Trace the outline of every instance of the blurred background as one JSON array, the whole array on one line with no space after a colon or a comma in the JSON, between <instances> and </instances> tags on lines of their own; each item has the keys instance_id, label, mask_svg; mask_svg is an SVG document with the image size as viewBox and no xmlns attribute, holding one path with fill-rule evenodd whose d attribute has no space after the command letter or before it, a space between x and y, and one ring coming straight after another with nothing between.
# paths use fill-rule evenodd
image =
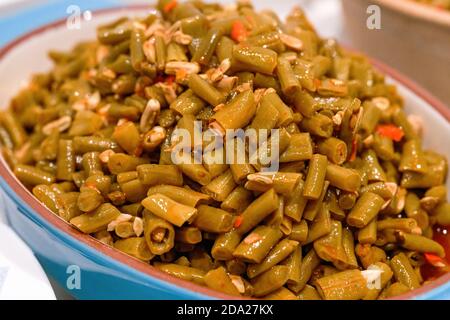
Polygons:
<instances>
[{"instance_id":1,"label":"blurred background","mask_svg":"<svg viewBox=\"0 0 450 320\"><path fill-rule=\"evenodd\" d=\"M410 0L275 0L272 9L282 16L287 14L294 5L302 7L322 37L334 38L347 47L363 52L396 69L431 92L435 96L450 107L450 11L420 4ZM68 17L67 8L71 5L78 5L83 13L87 10L93 11L92 16L95 20L95 10L102 8L137 3L150 3L152 1L132 0L0 0L0 49L19 36L49 22ZM71 299L67 293L53 284L57 299ZM0 268L2 261L2 250L10 250L8 242L0 241ZM259 9L264 9L263 1L253 0L254 5ZM0 207L0 226L3 218ZM24 273L31 272L24 266ZM224 3L231 3L235 1L218 1ZM439 0L446 4L450 0ZM0 275L0 290L2 280Z\"/></svg>"}]
</instances>

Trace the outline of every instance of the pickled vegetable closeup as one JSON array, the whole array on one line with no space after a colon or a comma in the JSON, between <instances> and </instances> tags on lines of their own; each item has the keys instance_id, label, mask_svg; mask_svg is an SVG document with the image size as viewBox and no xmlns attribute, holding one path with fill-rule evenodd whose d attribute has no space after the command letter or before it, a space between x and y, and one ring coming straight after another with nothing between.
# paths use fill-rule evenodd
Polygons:
<instances>
[{"instance_id":1,"label":"pickled vegetable closeup","mask_svg":"<svg viewBox=\"0 0 450 320\"><path fill-rule=\"evenodd\" d=\"M270 10L256 11L249 1L241 1L229 6L209 2L161 0L147 16L122 18L98 27L97 38L78 44L68 52L49 51L53 66L49 72L34 75L29 84L12 99L8 108L0 112L0 142L4 158L17 178L46 207L80 232L88 234L107 245L174 277L230 295L248 298L303 300L315 299L370 300L390 298L416 289L431 281L430 268L438 269L440 275L450 270L446 247L437 231L450 226L450 207L446 185L448 163L445 157L423 145L421 121L412 121L397 90L363 55L347 51L334 40L320 38L301 9L295 8L283 22Z\"/></svg>"}]
</instances>

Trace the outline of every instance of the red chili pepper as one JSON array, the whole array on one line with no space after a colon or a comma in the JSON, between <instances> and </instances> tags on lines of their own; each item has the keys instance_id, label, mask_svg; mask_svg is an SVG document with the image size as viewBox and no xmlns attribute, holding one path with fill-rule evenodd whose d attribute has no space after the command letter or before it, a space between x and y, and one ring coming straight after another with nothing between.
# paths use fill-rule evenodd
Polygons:
<instances>
[{"instance_id":1,"label":"red chili pepper","mask_svg":"<svg viewBox=\"0 0 450 320\"><path fill-rule=\"evenodd\" d=\"M427 262L434 267L443 268L447 266L447 264L444 259L434 254L430 253L424 253L424 256Z\"/></svg>"},{"instance_id":2,"label":"red chili pepper","mask_svg":"<svg viewBox=\"0 0 450 320\"><path fill-rule=\"evenodd\" d=\"M235 221L234 223L234 227L237 228L241 225L243 221L243 217L242 216L238 216Z\"/></svg>"},{"instance_id":3,"label":"red chili pepper","mask_svg":"<svg viewBox=\"0 0 450 320\"><path fill-rule=\"evenodd\" d=\"M143 151L143 147L142 144L139 144L134 151L134 156L139 157L140 157Z\"/></svg>"},{"instance_id":4,"label":"red chili pepper","mask_svg":"<svg viewBox=\"0 0 450 320\"><path fill-rule=\"evenodd\" d=\"M352 140L352 146L351 144L352 149L351 154L349 160L350 161L354 161L356 159L357 151L357 140L355 139Z\"/></svg>"},{"instance_id":5,"label":"red chili pepper","mask_svg":"<svg viewBox=\"0 0 450 320\"><path fill-rule=\"evenodd\" d=\"M176 71L176 77L175 75L176 80L182 80L187 78L187 71L183 69L180 69Z\"/></svg>"},{"instance_id":6,"label":"red chili pepper","mask_svg":"<svg viewBox=\"0 0 450 320\"><path fill-rule=\"evenodd\" d=\"M315 79L314 78L313 83L316 89L321 85L322 81L319 79Z\"/></svg>"},{"instance_id":7,"label":"red chili pepper","mask_svg":"<svg viewBox=\"0 0 450 320\"><path fill-rule=\"evenodd\" d=\"M233 22L231 33L231 38L236 41L239 42L243 41L245 39L247 35L247 31L244 25L240 20L237 20Z\"/></svg>"},{"instance_id":8,"label":"red chili pepper","mask_svg":"<svg viewBox=\"0 0 450 320\"><path fill-rule=\"evenodd\" d=\"M165 13L169 13L171 11L176 7L178 3L177 4L177 0L173 0L171 1L164 6L163 10Z\"/></svg>"},{"instance_id":9,"label":"red chili pepper","mask_svg":"<svg viewBox=\"0 0 450 320\"><path fill-rule=\"evenodd\" d=\"M170 85L173 84L174 80L175 82L175 76L171 75L170 75L165 78L165 82Z\"/></svg>"},{"instance_id":10,"label":"red chili pepper","mask_svg":"<svg viewBox=\"0 0 450 320\"><path fill-rule=\"evenodd\" d=\"M404 133L402 129L392 124L385 124L381 125L377 125L376 132L381 135L389 138L397 142L401 141L404 136Z\"/></svg>"},{"instance_id":11,"label":"red chili pepper","mask_svg":"<svg viewBox=\"0 0 450 320\"><path fill-rule=\"evenodd\" d=\"M175 81L175 76L171 75L166 76L162 75L158 75L155 77L154 84L164 82L170 85L171 84Z\"/></svg>"},{"instance_id":12,"label":"red chili pepper","mask_svg":"<svg viewBox=\"0 0 450 320\"><path fill-rule=\"evenodd\" d=\"M165 77L161 75L157 75L155 78L154 83L164 82L165 81Z\"/></svg>"}]
</instances>

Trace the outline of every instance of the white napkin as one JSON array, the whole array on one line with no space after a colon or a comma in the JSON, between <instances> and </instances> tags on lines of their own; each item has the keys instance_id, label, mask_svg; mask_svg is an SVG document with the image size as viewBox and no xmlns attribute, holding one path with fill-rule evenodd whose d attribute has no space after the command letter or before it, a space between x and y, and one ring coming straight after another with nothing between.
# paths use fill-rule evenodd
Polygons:
<instances>
[{"instance_id":1,"label":"white napkin","mask_svg":"<svg viewBox=\"0 0 450 320\"><path fill-rule=\"evenodd\" d=\"M0 300L32 300L36 299L43 300L56 300L55 295L46 275L32 252L10 227L3 223L5 220L3 205L0 205Z\"/></svg>"}]
</instances>

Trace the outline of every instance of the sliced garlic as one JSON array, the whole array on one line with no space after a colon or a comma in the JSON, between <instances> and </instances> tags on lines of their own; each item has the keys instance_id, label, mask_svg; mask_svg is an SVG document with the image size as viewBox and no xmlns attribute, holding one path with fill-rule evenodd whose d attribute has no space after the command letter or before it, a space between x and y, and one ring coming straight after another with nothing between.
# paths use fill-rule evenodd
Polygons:
<instances>
[{"instance_id":1,"label":"sliced garlic","mask_svg":"<svg viewBox=\"0 0 450 320\"><path fill-rule=\"evenodd\" d=\"M47 124L42 128L42 132L46 135L50 135L56 128L59 132L63 132L68 129L71 125L72 120L70 116L64 116L60 118Z\"/></svg>"},{"instance_id":2,"label":"sliced garlic","mask_svg":"<svg viewBox=\"0 0 450 320\"><path fill-rule=\"evenodd\" d=\"M385 97L375 97L371 100L374 105L382 111L386 111L390 106L390 100Z\"/></svg>"},{"instance_id":3,"label":"sliced garlic","mask_svg":"<svg viewBox=\"0 0 450 320\"><path fill-rule=\"evenodd\" d=\"M281 33L280 36L281 41L288 47L297 51L299 51L303 49L303 42L299 39L293 36L287 34Z\"/></svg>"},{"instance_id":4,"label":"sliced garlic","mask_svg":"<svg viewBox=\"0 0 450 320\"><path fill-rule=\"evenodd\" d=\"M133 223L133 230L137 237L141 236L144 230L144 225L143 220L139 217L135 217Z\"/></svg>"},{"instance_id":5,"label":"sliced garlic","mask_svg":"<svg viewBox=\"0 0 450 320\"><path fill-rule=\"evenodd\" d=\"M108 163L110 158L115 152L113 150L109 149L100 153L99 156L100 161L104 163Z\"/></svg>"},{"instance_id":6,"label":"sliced garlic","mask_svg":"<svg viewBox=\"0 0 450 320\"><path fill-rule=\"evenodd\" d=\"M154 99L150 99L147 103L146 107L143 112L140 121L140 128L141 132L145 132L149 130L149 129L153 127L160 112L160 104L158 100Z\"/></svg>"},{"instance_id":7,"label":"sliced garlic","mask_svg":"<svg viewBox=\"0 0 450 320\"><path fill-rule=\"evenodd\" d=\"M255 174L250 174L247 176L247 180L249 181L253 181L264 184L268 185L272 185L273 183L273 175L263 174L265 173L253 173Z\"/></svg>"},{"instance_id":8,"label":"sliced garlic","mask_svg":"<svg viewBox=\"0 0 450 320\"><path fill-rule=\"evenodd\" d=\"M192 36L185 34L181 31L180 30L175 32L174 32L172 36L173 41L174 41L179 44L185 45L189 45L192 41L193 40Z\"/></svg>"},{"instance_id":9,"label":"sliced garlic","mask_svg":"<svg viewBox=\"0 0 450 320\"><path fill-rule=\"evenodd\" d=\"M231 66L231 64L230 59L226 58L228 59L224 59L216 69L215 68L211 74L210 79L212 82L216 82L221 80L226 72L228 71Z\"/></svg>"},{"instance_id":10,"label":"sliced garlic","mask_svg":"<svg viewBox=\"0 0 450 320\"><path fill-rule=\"evenodd\" d=\"M124 222L130 221L133 217L132 215L128 214L121 213L117 218L109 223L106 230L110 232L115 230L115 228L119 223Z\"/></svg>"},{"instance_id":11,"label":"sliced garlic","mask_svg":"<svg viewBox=\"0 0 450 320\"><path fill-rule=\"evenodd\" d=\"M200 72L200 68L199 64L195 62L176 61L172 61L165 64L165 72L166 74L175 75L181 71L185 71L186 75L196 74Z\"/></svg>"},{"instance_id":12,"label":"sliced garlic","mask_svg":"<svg viewBox=\"0 0 450 320\"><path fill-rule=\"evenodd\" d=\"M413 129L417 136L422 137L423 133L424 123L423 125L423 120L420 116L412 114L409 114L407 118L408 121L411 125Z\"/></svg>"}]
</instances>

